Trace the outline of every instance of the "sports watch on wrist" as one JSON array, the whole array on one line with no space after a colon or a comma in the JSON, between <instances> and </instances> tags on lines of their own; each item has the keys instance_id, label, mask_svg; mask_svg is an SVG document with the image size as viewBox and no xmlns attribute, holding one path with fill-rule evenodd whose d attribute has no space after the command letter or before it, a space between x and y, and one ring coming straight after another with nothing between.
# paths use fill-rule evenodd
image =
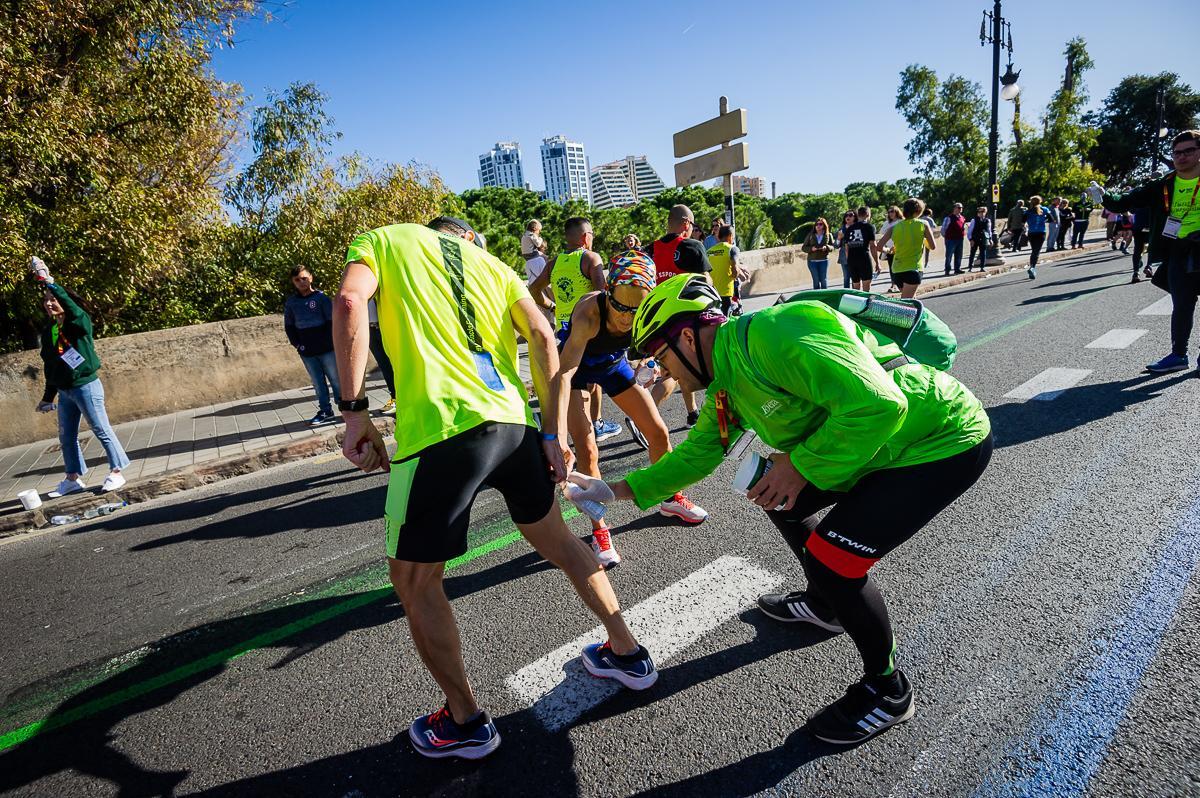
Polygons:
<instances>
[{"instance_id":1,"label":"sports watch on wrist","mask_svg":"<svg viewBox=\"0 0 1200 798\"><path fill-rule=\"evenodd\" d=\"M365 398L351 400L339 399L336 405L340 411L353 412L364 411L369 408L369 399Z\"/></svg>"}]
</instances>

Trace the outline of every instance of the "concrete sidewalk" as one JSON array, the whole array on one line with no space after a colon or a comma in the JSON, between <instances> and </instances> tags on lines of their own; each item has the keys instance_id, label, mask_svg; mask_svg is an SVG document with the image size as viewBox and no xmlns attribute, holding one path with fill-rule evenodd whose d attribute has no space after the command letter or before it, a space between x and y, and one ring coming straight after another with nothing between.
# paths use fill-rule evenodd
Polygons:
<instances>
[{"instance_id":1,"label":"concrete sidewalk","mask_svg":"<svg viewBox=\"0 0 1200 798\"><path fill-rule=\"evenodd\" d=\"M317 410L313 389L309 386L232 402L202 407L117 425L115 429L132 462L125 472L129 484L112 499L137 501L267 466L338 449L339 424L313 428L307 422ZM0 536L43 525L51 515L75 513L105 500L96 494L108 470L103 449L85 424L80 437L90 470L83 480L90 486L86 493L53 500L45 498L63 476L63 459L58 441L52 439L0 450ZM1024 268L1029 258L1028 251L1008 256L1006 265L991 267L984 273L943 276L941 263L930 262L920 294ZM1086 249L1043 255L1043 264L1103 248L1103 230L1091 233ZM744 307L751 311L771 305L779 293L791 293L812 287L806 284L745 299ZM15 496L25 489L37 489L46 503L35 513L24 512ZM385 386L376 371L367 382L372 408L378 408L388 399ZM519 347L521 376L529 382L529 366L524 344ZM841 286L841 274L836 262L831 264L829 284ZM885 273L873 285L879 293L889 288ZM391 419L381 419L386 429L391 430Z\"/></svg>"}]
</instances>

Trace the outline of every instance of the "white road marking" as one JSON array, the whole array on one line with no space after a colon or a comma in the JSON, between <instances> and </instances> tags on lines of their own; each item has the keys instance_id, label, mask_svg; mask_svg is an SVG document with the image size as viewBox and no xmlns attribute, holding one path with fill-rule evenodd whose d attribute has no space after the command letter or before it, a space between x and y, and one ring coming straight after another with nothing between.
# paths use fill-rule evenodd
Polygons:
<instances>
[{"instance_id":1,"label":"white road marking","mask_svg":"<svg viewBox=\"0 0 1200 798\"><path fill-rule=\"evenodd\" d=\"M726 555L624 611L625 618L639 641L651 653L658 667L754 602L757 596L778 586L784 577L765 570L743 558ZM598 627L510 675L505 681L510 690L532 708L535 715L551 733L569 726L581 715L619 692L623 688L614 680L593 678L582 666L579 657L582 647L605 639L603 626Z\"/></svg>"},{"instance_id":2,"label":"white road marking","mask_svg":"<svg viewBox=\"0 0 1200 798\"><path fill-rule=\"evenodd\" d=\"M1084 348L1113 349L1125 349L1149 331L1142 329L1115 329L1110 331L1088 344Z\"/></svg>"},{"instance_id":3,"label":"white road marking","mask_svg":"<svg viewBox=\"0 0 1200 798\"><path fill-rule=\"evenodd\" d=\"M1020 386L1005 394L1005 398L1024 400L1050 401L1058 397L1061 393L1078 383L1090 374L1091 370L1052 367L1046 370Z\"/></svg>"},{"instance_id":4,"label":"white road marking","mask_svg":"<svg viewBox=\"0 0 1200 798\"><path fill-rule=\"evenodd\" d=\"M1141 311L1137 315L1141 316L1148 315L1171 315L1172 311L1172 301L1169 294Z\"/></svg>"}]
</instances>

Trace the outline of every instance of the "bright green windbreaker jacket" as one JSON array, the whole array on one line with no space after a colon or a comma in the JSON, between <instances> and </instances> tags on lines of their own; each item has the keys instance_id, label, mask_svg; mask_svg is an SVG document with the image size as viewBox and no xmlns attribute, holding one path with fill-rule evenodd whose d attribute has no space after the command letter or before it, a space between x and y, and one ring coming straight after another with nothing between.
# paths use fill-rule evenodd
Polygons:
<instances>
[{"instance_id":1,"label":"bright green windbreaker jacket","mask_svg":"<svg viewBox=\"0 0 1200 798\"><path fill-rule=\"evenodd\" d=\"M819 301L795 301L759 311L723 325L716 334L713 356L714 379L696 425L679 446L652 465L626 476L638 506L645 510L713 472L724 458L713 397L724 388L734 420L729 436L732 441L744 430L754 430L766 444L788 454L801 475L819 489L846 491L865 474L885 468L908 466L943 459L971 448L987 437L991 424L979 400L950 374L916 362L886 372L881 365L902 355L901 348ZM749 325L746 347L742 345L740 325Z\"/></svg>"}]
</instances>

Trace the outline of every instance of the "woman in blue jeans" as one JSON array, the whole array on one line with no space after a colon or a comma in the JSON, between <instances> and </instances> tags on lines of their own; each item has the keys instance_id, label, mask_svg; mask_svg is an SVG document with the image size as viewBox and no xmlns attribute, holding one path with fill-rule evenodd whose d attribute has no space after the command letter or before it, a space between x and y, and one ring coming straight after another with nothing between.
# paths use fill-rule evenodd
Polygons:
<instances>
[{"instance_id":1,"label":"woman in blue jeans","mask_svg":"<svg viewBox=\"0 0 1200 798\"><path fill-rule=\"evenodd\" d=\"M807 263L813 282L813 289L823 289L828 288L827 277L829 253L838 247L829 230L828 224L824 217L819 217L806 238L802 248L808 257Z\"/></svg>"},{"instance_id":2,"label":"woman in blue jeans","mask_svg":"<svg viewBox=\"0 0 1200 798\"><path fill-rule=\"evenodd\" d=\"M41 334L41 355L43 359L46 385L42 399L37 408L39 412L50 412L56 409L54 401L57 394L59 438L64 461L65 476L56 489L48 495L52 498L81 491L86 487L81 478L88 470L78 436L81 418L85 418L107 455L110 472L103 482L102 493L117 489L127 482L122 473L130 461L109 422L105 407L103 386L97 375L101 364L94 346L92 322L77 296L55 283L44 263L36 257L32 259L31 271L44 288L43 306L49 319Z\"/></svg>"}]
</instances>

